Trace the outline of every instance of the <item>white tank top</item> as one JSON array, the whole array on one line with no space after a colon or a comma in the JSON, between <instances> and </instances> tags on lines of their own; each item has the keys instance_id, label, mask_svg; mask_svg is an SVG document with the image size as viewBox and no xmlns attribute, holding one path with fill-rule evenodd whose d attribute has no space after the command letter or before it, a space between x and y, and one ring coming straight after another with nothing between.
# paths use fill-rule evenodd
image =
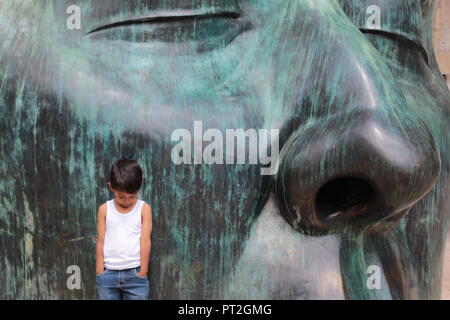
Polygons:
<instances>
[{"instance_id":1,"label":"white tank top","mask_svg":"<svg viewBox=\"0 0 450 320\"><path fill-rule=\"evenodd\" d=\"M118 212L113 200L107 201L106 225L106 229L104 247L104 264L107 269L116 270L120 270L132 268L140 266L140 241L142 225L141 216L141 209L145 201L138 199L132 210L125 214Z\"/></svg>"}]
</instances>

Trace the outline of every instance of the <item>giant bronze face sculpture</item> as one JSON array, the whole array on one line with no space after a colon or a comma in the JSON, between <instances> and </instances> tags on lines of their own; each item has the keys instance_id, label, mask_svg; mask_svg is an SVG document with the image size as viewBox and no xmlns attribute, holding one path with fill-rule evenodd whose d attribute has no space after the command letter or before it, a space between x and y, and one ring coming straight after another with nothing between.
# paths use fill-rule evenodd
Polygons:
<instances>
[{"instance_id":1,"label":"giant bronze face sculpture","mask_svg":"<svg viewBox=\"0 0 450 320\"><path fill-rule=\"evenodd\" d=\"M151 297L155 299L175 298L320 299L427 299L440 297L443 252L448 221L450 95L439 74L431 43L432 1L280 0L149 0L23 1L5 0L0 2L0 35L1 179L0 190L1 298L94 298L96 208L111 197L106 187L107 174L112 161L124 155L139 160L146 175L141 197L152 205L154 217L153 245L150 271ZM180 128L192 133L191 145L206 147L213 137L194 134L200 124L202 131L225 133L227 129L257 129L278 130L279 134L259 144L259 151L274 155L270 162L226 162L252 150L227 149L212 163L198 157L190 163L175 163L173 133ZM69 266L78 266L82 276L82 288L71 290L66 284ZM379 270L379 286L369 286L371 273ZM260 174L263 167L277 168L270 175Z\"/></svg>"}]
</instances>

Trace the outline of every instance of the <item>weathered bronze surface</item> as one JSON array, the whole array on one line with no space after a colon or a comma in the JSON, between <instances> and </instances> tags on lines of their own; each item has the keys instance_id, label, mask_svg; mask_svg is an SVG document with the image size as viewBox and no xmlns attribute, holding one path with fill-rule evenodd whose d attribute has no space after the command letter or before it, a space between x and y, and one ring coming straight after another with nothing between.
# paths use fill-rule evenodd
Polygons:
<instances>
[{"instance_id":1,"label":"weathered bronze surface","mask_svg":"<svg viewBox=\"0 0 450 320\"><path fill-rule=\"evenodd\" d=\"M150 278L152 299L432 299L440 297L443 254L449 218L450 94L439 73L432 48L431 29L434 2L425 0L228 0L136 0L79 0L81 29L67 28L75 12L67 10L72 0L4 0L0 2L0 149L0 299L95 299L95 258L96 212L99 205L112 197L105 184L112 160L125 156L139 160L146 175L141 197L152 205L154 226ZM171 158L173 130L184 128L193 131L194 121L201 121L204 129L280 129L278 173L268 177L260 174L260 165L174 164ZM82 279L81 290L67 288L68 266L79 266ZM366 285L375 265L381 272L379 290Z\"/></svg>"}]
</instances>

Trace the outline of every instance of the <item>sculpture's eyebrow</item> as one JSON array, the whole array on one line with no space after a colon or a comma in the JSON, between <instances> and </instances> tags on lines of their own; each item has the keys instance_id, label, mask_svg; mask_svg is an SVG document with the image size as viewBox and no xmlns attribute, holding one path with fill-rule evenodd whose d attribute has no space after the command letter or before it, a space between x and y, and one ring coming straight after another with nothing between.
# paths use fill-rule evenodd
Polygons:
<instances>
[{"instance_id":1,"label":"sculpture's eyebrow","mask_svg":"<svg viewBox=\"0 0 450 320\"><path fill-rule=\"evenodd\" d=\"M384 36L408 43L408 44L413 46L420 51L424 58L427 64L430 65L429 60L429 56L427 51L423 43L415 39L414 39L406 34L398 32L387 31L385 30L374 29L360 28L361 33L376 34Z\"/></svg>"},{"instance_id":2,"label":"sculpture's eyebrow","mask_svg":"<svg viewBox=\"0 0 450 320\"><path fill-rule=\"evenodd\" d=\"M102 25L96 26L91 30L84 34L85 36L96 32L117 27L139 24L164 23L174 22L178 21L196 19L219 18L227 18L236 19L240 17L240 12L232 10L226 10L214 12L202 12L199 10L178 10L176 11L172 11L161 13L154 14L150 14L145 16L141 16L129 19L122 20Z\"/></svg>"}]
</instances>

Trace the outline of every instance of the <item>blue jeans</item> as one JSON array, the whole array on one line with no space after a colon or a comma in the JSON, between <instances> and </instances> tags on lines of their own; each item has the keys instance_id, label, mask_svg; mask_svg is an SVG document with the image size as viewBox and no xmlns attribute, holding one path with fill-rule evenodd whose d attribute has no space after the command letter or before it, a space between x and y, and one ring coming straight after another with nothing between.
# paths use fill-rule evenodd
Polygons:
<instances>
[{"instance_id":1,"label":"blue jeans","mask_svg":"<svg viewBox=\"0 0 450 320\"><path fill-rule=\"evenodd\" d=\"M149 281L147 277L141 277L136 274L140 271L140 267L121 270L113 270L107 269L101 274L96 276L96 286L99 300L147 300L149 295Z\"/></svg>"}]
</instances>

